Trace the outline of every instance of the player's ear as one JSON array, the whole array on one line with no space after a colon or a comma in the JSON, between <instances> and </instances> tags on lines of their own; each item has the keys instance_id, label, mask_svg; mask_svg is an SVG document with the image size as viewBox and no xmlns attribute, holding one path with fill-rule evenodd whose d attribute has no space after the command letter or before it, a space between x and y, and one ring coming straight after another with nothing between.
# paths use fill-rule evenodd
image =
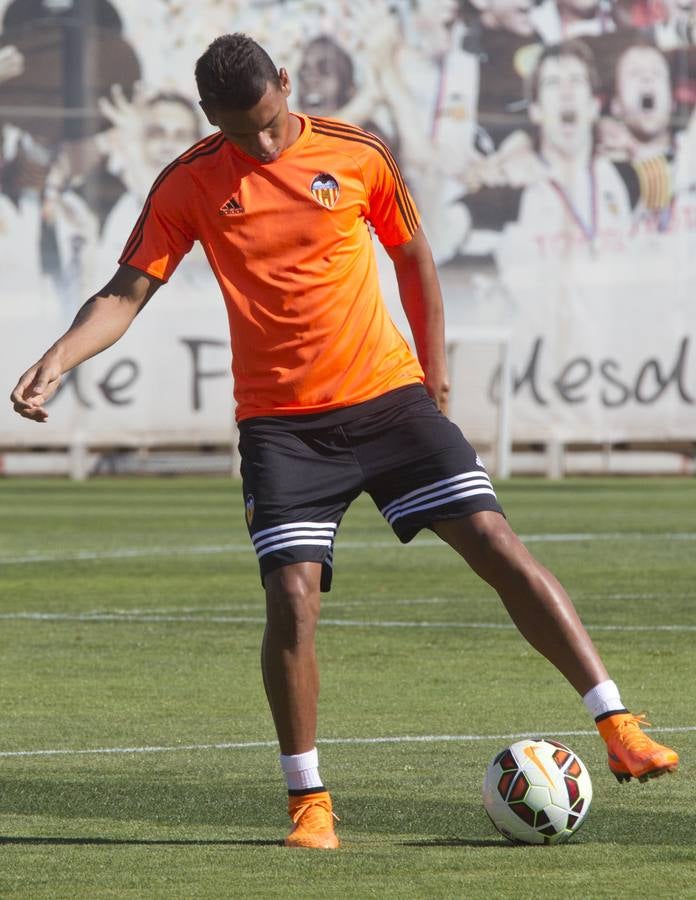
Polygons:
<instances>
[{"instance_id":1,"label":"player's ear","mask_svg":"<svg viewBox=\"0 0 696 900\"><path fill-rule=\"evenodd\" d=\"M289 75L285 68L279 68L279 74L280 88L281 92L285 98L289 97L292 91L292 87Z\"/></svg>"},{"instance_id":2,"label":"player's ear","mask_svg":"<svg viewBox=\"0 0 696 900\"><path fill-rule=\"evenodd\" d=\"M539 126L541 123L541 112L539 107L536 102L532 102L529 107L528 111L528 115L531 122L535 125Z\"/></svg>"}]
</instances>

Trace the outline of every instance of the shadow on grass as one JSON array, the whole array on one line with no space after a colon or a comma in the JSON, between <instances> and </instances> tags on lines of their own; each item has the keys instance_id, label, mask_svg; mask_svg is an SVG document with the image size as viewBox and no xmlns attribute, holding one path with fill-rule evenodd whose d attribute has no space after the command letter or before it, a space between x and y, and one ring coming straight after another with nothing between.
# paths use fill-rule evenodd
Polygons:
<instances>
[{"instance_id":1,"label":"shadow on grass","mask_svg":"<svg viewBox=\"0 0 696 900\"><path fill-rule=\"evenodd\" d=\"M102 775L83 772L68 776L44 777L29 772L17 778L0 777L0 813L7 815L52 817L62 820L103 820L115 822L148 822L158 826L191 829L201 826L222 830L238 825L262 831L275 825L284 830L287 822L285 793L282 786L261 781L250 786L247 781L217 779L201 782L163 777L147 779L129 774ZM480 804L426 798L416 795L393 797L377 794L356 796L347 791L336 796L337 812L347 828L361 835L379 834L418 839L474 839L479 835L488 836L487 820Z\"/></svg>"},{"instance_id":2,"label":"shadow on grass","mask_svg":"<svg viewBox=\"0 0 696 900\"><path fill-rule=\"evenodd\" d=\"M125 823L138 822L193 830L202 825L223 832L237 824L263 834L271 826L284 832L287 822L283 787L261 780L251 786L245 778L217 778L205 781L157 776L150 778L120 773L101 774L83 771L49 778L26 772L20 776L0 778L0 813L4 816L43 816L62 820L101 820ZM347 790L336 796L336 807L344 828L355 836L390 835L404 847L511 847L495 836L480 803L449 798L424 797L418 793L388 795L366 791L355 793ZM685 845L696 832L696 813L671 805L667 796L654 806L644 791L627 808L623 797L619 808L593 808L575 844L609 841L616 844ZM186 840L124 840L100 838L31 838L0 835L0 844L29 842L99 844L273 846L277 841L256 839ZM95 832L102 824L95 823Z\"/></svg>"},{"instance_id":3,"label":"shadow on grass","mask_svg":"<svg viewBox=\"0 0 696 900\"><path fill-rule=\"evenodd\" d=\"M95 846L193 846L283 846L283 840L239 839L117 839L94 837L56 837L16 836L8 837L0 835L0 846L4 845Z\"/></svg>"},{"instance_id":4,"label":"shadow on grass","mask_svg":"<svg viewBox=\"0 0 696 900\"><path fill-rule=\"evenodd\" d=\"M253 791L231 780L213 779L207 783L182 779L178 781L165 778L144 779L130 775L100 775L86 772L76 776L47 778L28 775L16 779L0 778L1 813L10 815L49 816L64 819L103 819L124 822L137 820L151 822L161 826L189 827L199 825L224 828L238 822L252 828L272 824L274 817L285 822L285 795L283 789L264 784L254 785Z\"/></svg>"}]
</instances>

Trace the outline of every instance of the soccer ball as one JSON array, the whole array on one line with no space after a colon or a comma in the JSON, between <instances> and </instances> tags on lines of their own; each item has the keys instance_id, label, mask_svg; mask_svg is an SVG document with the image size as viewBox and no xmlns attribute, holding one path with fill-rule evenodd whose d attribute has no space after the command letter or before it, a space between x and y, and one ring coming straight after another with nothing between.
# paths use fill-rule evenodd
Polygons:
<instances>
[{"instance_id":1,"label":"soccer ball","mask_svg":"<svg viewBox=\"0 0 696 900\"><path fill-rule=\"evenodd\" d=\"M578 756L570 749L557 741L545 739L524 739L512 744L497 754L487 769L483 787L483 800L485 809L497 830L513 843L536 844L555 844L567 841L585 820L592 798L592 785L588 771Z\"/></svg>"}]
</instances>

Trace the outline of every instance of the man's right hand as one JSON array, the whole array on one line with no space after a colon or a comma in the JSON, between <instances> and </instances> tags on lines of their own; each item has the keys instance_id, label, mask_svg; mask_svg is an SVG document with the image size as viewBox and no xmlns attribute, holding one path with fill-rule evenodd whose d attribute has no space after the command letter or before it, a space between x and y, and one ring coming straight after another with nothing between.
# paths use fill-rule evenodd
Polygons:
<instances>
[{"instance_id":1,"label":"man's right hand","mask_svg":"<svg viewBox=\"0 0 696 900\"><path fill-rule=\"evenodd\" d=\"M15 411L24 418L44 423L49 417L45 405L58 389L62 375L113 344L124 334L139 311L155 293L163 281L128 265L121 265L106 286L82 305L69 329L41 358L38 362L23 374L10 396Z\"/></svg>"},{"instance_id":2,"label":"man's right hand","mask_svg":"<svg viewBox=\"0 0 696 900\"><path fill-rule=\"evenodd\" d=\"M45 422L48 417L48 413L44 406L56 391L60 383L62 373L57 361L48 354L23 374L11 394L10 399L16 412L23 417L38 422Z\"/></svg>"}]
</instances>

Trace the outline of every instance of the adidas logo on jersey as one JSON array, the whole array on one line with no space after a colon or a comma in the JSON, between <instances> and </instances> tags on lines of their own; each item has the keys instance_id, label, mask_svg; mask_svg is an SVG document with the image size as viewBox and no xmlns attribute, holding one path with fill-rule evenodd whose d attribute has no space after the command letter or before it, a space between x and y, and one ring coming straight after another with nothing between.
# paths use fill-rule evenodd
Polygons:
<instances>
[{"instance_id":1,"label":"adidas logo on jersey","mask_svg":"<svg viewBox=\"0 0 696 900\"><path fill-rule=\"evenodd\" d=\"M244 213L244 209L234 197L231 197L219 210L219 215L224 216L229 216Z\"/></svg>"}]
</instances>

